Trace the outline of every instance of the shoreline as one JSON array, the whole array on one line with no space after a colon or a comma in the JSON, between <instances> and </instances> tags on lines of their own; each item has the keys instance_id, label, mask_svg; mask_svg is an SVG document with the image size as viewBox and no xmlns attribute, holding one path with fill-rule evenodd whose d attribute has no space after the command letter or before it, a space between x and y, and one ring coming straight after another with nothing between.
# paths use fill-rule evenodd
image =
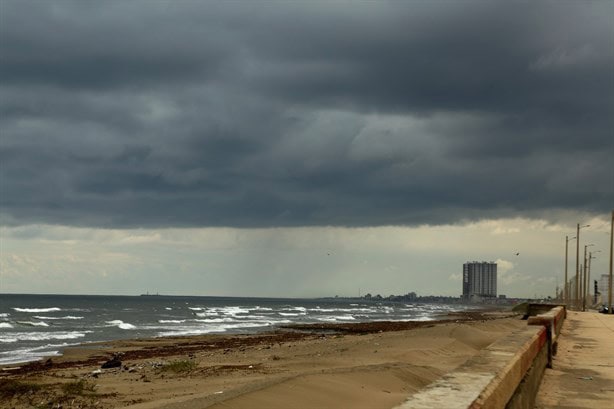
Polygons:
<instances>
[{"instance_id":1,"label":"shoreline","mask_svg":"<svg viewBox=\"0 0 614 409\"><path fill-rule=\"evenodd\" d=\"M71 297L45 295L41 298L25 294L6 301L0 314L0 366L16 365L59 356L66 347L132 338L173 337L206 334L217 334L264 333L286 324L327 322L336 323L388 320L393 321L442 319L446 313L454 311L474 311L477 306L422 304L368 302L357 304L335 299L311 299L289 304L281 299L260 299L256 302L246 298L216 299L209 297L121 297L121 302L102 297L77 296Z\"/></svg>"},{"instance_id":2,"label":"shoreline","mask_svg":"<svg viewBox=\"0 0 614 409\"><path fill-rule=\"evenodd\" d=\"M22 394L0 391L8 407L28 407L50 402L64 404L76 401L80 407L111 407L136 405L135 408L173 407L176 403L196 399L200 408L233 399L256 399L252 394L257 394L265 407L274 407L268 400L288 394L288 398L282 399L279 407L292 407L291 401L305 402L293 394L304 389L310 397L313 383L320 385L312 392L320 395L324 407L333 407L350 401L362 407L353 397L327 390L328 386L340 382L339 386L375 403L375 407L390 407L406 398L408 393L414 392L462 363L479 350L513 329L525 325L516 314L504 312L477 312L451 313L446 320L399 322L381 321L368 323L299 325L262 334L224 335L205 335L170 338L156 338L114 341L66 349L63 356L17 366L5 367L0 370L0 386L12 383L38 385L35 391ZM76 395L70 395L61 388L72 382L80 382L93 388ZM101 365L114 357L120 357L120 367L101 370ZM174 373L166 371L175 363L186 364L188 369ZM246 403L236 403L237 407L255 407Z\"/></svg>"},{"instance_id":3,"label":"shoreline","mask_svg":"<svg viewBox=\"0 0 614 409\"><path fill-rule=\"evenodd\" d=\"M197 335L168 336L119 339L87 342L67 346L60 349L60 354L45 356L31 360L4 364L0 363L0 377L3 371L11 370L17 373L22 370L26 371L35 370L43 365L49 366L49 362L66 366L77 356L81 357L88 355L87 351L99 351L104 354L107 349L112 350L123 345L145 345L151 343L158 345L173 344L181 343L186 345L184 349L197 348L203 345L212 345L207 343L209 338L216 339L241 339L242 337L267 340L272 335L281 336L288 339L292 338L291 333L296 333L296 339L306 338L310 335L319 334L366 334L370 333L409 330L443 323L490 319L506 316L516 316L514 312L493 308L481 308L473 310L443 313L435 318L426 320L390 321L376 321L333 323L290 323L278 325L276 328L264 331L227 334L221 333L213 333ZM155 353L151 351L141 352L129 351L129 357L141 357ZM167 348L155 352L167 355L172 353L172 349ZM76 364L84 364L87 362L79 362Z\"/></svg>"}]
</instances>

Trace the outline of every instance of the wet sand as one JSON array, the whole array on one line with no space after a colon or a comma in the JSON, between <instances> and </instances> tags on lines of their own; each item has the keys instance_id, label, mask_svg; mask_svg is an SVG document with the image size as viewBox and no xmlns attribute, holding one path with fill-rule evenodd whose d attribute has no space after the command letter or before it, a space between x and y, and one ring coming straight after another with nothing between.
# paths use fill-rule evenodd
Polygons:
<instances>
[{"instance_id":1,"label":"wet sand","mask_svg":"<svg viewBox=\"0 0 614 409\"><path fill-rule=\"evenodd\" d=\"M121 407L144 408L342 408L390 408L402 402L410 395L457 367L483 348L514 330L526 326L525 321L499 313L473 313L460 314L440 322L386 322L355 324L332 324L290 327L266 334L227 336L223 335L119 341L66 350L64 356L22 366L3 368L0 374L0 407L13 408L48 407L77 408L108 408ZM120 353L121 367L101 370L101 364Z\"/></svg>"}]
</instances>

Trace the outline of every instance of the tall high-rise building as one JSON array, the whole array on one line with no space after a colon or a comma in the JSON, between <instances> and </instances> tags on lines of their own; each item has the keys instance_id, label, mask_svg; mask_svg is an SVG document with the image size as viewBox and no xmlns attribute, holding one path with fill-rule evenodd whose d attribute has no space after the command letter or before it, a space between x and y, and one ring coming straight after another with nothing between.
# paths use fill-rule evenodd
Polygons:
<instances>
[{"instance_id":1,"label":"tall high-rise building","mask_svg":"<svg viewBox=\"0 0 614 409\"><path fill-rule=\"evenodd\" d=\"M475 261L471 262L463 263L463 298L469 299L477 297L488 298L497 296L497 264L493 262L480 262Z\"/></svg>"}]
</instances>

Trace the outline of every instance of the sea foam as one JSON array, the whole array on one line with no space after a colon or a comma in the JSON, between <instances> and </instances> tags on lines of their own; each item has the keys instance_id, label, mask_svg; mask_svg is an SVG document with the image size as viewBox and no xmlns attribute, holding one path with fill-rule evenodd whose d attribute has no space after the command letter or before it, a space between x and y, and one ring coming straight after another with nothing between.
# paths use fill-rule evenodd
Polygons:
<instances>
[{"instance_id":1,"label":"sea foam","mask_svg":"<svg viewBox=\"0 0 614 409\"><path fill-rule=\"evenodd\" d=\"M39 313L44 312L61 311L61 309L57 307L43 308L20 308L14 307L13 310L20 312Z\"/></svg>"},{"instance_id":2,"label":"sea foam","mask_svg":"<svg viewBox=\"0 0 614 409\"><path fill-rule=\"evenodd\" d=\"M118 320L114 320L110 321L105 322L111 326L116 326L121 329L128 330L137 329L135 328L137 327L132 324L123 322L124 321Z\"/></svg>"}]
</instances>

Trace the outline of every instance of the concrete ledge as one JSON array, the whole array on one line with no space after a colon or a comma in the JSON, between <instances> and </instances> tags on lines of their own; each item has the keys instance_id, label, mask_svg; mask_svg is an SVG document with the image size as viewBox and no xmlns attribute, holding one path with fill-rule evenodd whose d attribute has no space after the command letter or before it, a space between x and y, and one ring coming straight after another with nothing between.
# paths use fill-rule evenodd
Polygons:
<instances>
[{"instance_id":1,"label":"concrete ledge","mask_svg":"<svg viewBox=\"0 0 614 409\"><path fill-rule=\"evenodd\" d=\"M566 313L565 309L562 305L557 307L553 308L547 312L534 316L528 317L528 325L537 325L546 327L550 334L551 344L549 360L549 368L552 361L551 357L556 354L558 338L560 334Z\"/></svg>"},{"instance_id":2,"label":"concrete ledge","mask_svg":"<svg viewBox=\"0 0 614 409\"><path fill-rule=\"evenodd\" d=\"M459 408L504 408L516 391L517 387L537 356L547 345L548 336L545 328L534 326L518 331L486 348L462 365L456 370L440 379L424 390L412 396L397 408L402 409L424 409L438 407L454 409Z\"/></svg>"},{"instance_id":3,"label":"concrete ledge","mask_svg":"<svg viewBox=\"0 0 614 409\"><path fill-rule=\"evenodd\" d=\"M547 313L552 309L557 307L561 307L565 308L565 304L555 304L529 303L527 309L527 313L525 319L530 316L535 316L541 314Z\"/></svg>"},{"instance_id":4,"label":"concrete ledge","mask_svg":"<svg viewBox=\"0 0 614 409\"><path fill-rule=\"evenodd\" d=\"M533 407L540 382L546 367L551 365L555 343L560 333L566 313L565 307L560 305L548 305L548 310L542 304L529 309L536 315L529 318L529 324L526 329L517 331L485 348L454 371L448 374L425 389L413 395L395 409L424 409L437 407L453 409L504 408L511 409Z\"/></svg>"}]
</instances>

